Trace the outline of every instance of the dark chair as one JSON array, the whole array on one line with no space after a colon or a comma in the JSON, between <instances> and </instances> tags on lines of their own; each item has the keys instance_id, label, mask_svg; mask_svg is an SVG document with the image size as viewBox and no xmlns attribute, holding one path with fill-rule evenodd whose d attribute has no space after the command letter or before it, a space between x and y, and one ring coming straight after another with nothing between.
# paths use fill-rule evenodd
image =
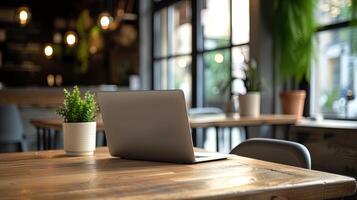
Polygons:
<instances>
[{"instance_id":1,"label":"dark chair","mask_svg":"<svg viewBox=\"0 0 357 200\"><path fill-rule=\"evenodd\" d=\"M10 146L14 146L17 152L18 151L25 151L27 150L27 146L24 135L21 117L16 105L0 105L0 152L3 152L14 151L9 149Z\"/></svg>"},{"instance_id":2,"label":"dark chair","mask_svg":"<svg viewBox=\"0 0 357 200\"><path fill-rule=\"evenodd\" d=\"M311 169L311 161L310 154L308 150L305 146L295 142L273 139L257 138L253 138L255 139L250 139L243 142L236 146L231 152L231 154L257 159L283 164L310 169Z\"/></svg>"}]
</instances>

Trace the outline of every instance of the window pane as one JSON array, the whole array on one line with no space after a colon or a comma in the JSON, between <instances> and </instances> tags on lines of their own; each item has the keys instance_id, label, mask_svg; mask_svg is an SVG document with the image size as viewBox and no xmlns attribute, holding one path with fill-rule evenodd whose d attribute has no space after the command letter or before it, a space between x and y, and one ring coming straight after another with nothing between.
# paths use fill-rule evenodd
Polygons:
<instances>
[{"instance_id":1,"label":"window pane","mask_svg":"<svg viewBox=\"0 0 357 200\"><path fill-rule=\"evenodd\" d=\"M352 14L351 16L351 12L352 0L319 0L318 3L317 7L316 16L320 25L324 25L338 22L351 19Z\"/></svg>"},{"instance_id":2,"label":"window pane","mask_svg":"<svg viewBox=\"0 0 357 200\"><path fill-rule=\"evenodd\" d=\"M349 118L357 118L357 101L354 97L357 93L357 66L356 45L352 48L356 41L356 37L355 37L357 29L347 28L339 29L321 32L317 34L318 44L318 58L319 58L313 71L313 75L312 86L313 84L312 99L313 105L312 110L312 114L321 113L328 117Z\"/></svg>"},{"instance_id":3,"label":"window pane","mask_svg":"<svg viewBox=\"0 0 357 200\"><path fill-rule=\"evenodd\" d=\"M154 66L154 89L161 89L168 88L168 73L167 60L158 60L160 61L155 61Z\"/></svg>"},{"instance_id":4,"label":"window pane","mask_svg":"<svg viewBox=\"0 0 357 200\"><path fill-rule=\"evenodd\" d=\"M167 9L165 8L160 11L156 12L154 16L154 43L155 41L154 48L154 55L156 58L164 56L166 56L168 52L167 47L167 36L168 38L167 31L168 27L167 26Z\"/></svg>"},{"instance_id":5,"label":"window pane","mask_svg":"<svg viewBox=\"0 0 357 200\"><path fill-rule=\"evenodd\" d=\"M241 47L236 47L232 48L232 76L234 80L232 83L232 93L237 95L240 94L244 94L246 93L246 89L242 80L243 79L245 78L244 68L246 67L246 64L249 60L249 47L247 46L239 46Z\"/></svg>"},{"instance_id":6,"label":"window pane","mask_svg":"<svg viewBox=\"0 0 357 200\"><path fill-rule=\"evenodd\" d=\"M219 107L224 109L224 104L227 100L230 94L229 90L230 78L230 54L229 49L225 50L222 50L209 52L205 53L203 57L204 61L204 106L209 107Z\"/></svg>"},{"instance_id":7,"label":"window pane","mask_svg":"<svg viewBox=\"0 0 357 200\"><path fill-rule=\"evenodd\" d=\"M172 50L171 52L176 55L179 54L184 54L191 53L192 30L191 19L191 9L190 5L191 5L189 1L182 1L172 6L174 7L170 7L170 11L173 12L173 22L170 21L169 26L171 25L173 30L172 33Z\"/></svg>"},{"instance_id":8,"label":"window pane","mask_svg":"<svg viewBox=\"0 0 357 200\"><path fill-rule=\"evenodd\" d=\"M155 89L179 89L183 90L188 108L191 104L192 85L191 66L191 56L179 56L181 57L172 58L168 60L158 61L155 64L155 73L154 77Z\"/></svg>"},{"instance_id":9,"label":"window pane","mask_svg":"<svg viewBox=\"0 0 357 200\"><path fill-rule=\"evenodd\" d=\"M230 9L229 0L203 0L203 8L201 11L201 22L203 31L204 43L204 49L213 49L219 47L226 46L230 45Z\"/></svg>"},{"instance_id":10,"label":"window pane","mask_svg":"<svg viewBox=\"0 0 357 200\"><path fill-rule=\"evenodd\" d=\"M249 41L249 0L232 0L232 40L233 44L237 44L248 43Z\"/></svg>"}]
</instances>

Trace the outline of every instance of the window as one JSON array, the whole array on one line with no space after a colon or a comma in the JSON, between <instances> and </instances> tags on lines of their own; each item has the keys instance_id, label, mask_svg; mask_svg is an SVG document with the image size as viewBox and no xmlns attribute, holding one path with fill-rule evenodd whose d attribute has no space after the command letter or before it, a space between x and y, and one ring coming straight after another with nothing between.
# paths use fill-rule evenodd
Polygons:
<instances>
[{"instance_id":1,"label":"window","mask_svg":"<svg viewBox=\"0 0 357 200\"><path fill-rule=\"evenodd\" d=\"M198 107L202 106L217 107L224 109L224 104L231 95L246 92L242 80L242 69L249 58L249 0L203 0L191 1L187 0L175 1L166 0L159 3L154 3L154 54L153 59L154 69L154 89L181 89L184 91L186 100L190 106ZM194 24L191 20L196 20ZM191 99L195 99L193 104Z\"/></svg>"},{"instance_id":2,"label":"window","mask_svg":"<svg viewBox=\"0 0 357 200\"><path fill-rule=\"evenodd\" d=\"M319 30L315 36L317 44L316 54L317 60L313 67L311 85L311 115L321 114L326 118L353 119L357 119L357 100L355 96L357 93L357 56L356 41L357 29L349 25L352 17L351 10L352 0L319 0L316 13L317 20L320 26Z\"/></svg>"},{"instance_id":3,"label":"window","mask_svg":"<svg viewBox=\"0 0 357 200\"><path fill-rule=\"evenodd\" d=\"M154 65L154 89L180 89L184 91L186 101L190 107L191 102L192 87L191 66L191 37L192 33L191 12L190 1L185 0L161 9L154 14L154 59L153 57Z\"/></svg>"}]
</instances>

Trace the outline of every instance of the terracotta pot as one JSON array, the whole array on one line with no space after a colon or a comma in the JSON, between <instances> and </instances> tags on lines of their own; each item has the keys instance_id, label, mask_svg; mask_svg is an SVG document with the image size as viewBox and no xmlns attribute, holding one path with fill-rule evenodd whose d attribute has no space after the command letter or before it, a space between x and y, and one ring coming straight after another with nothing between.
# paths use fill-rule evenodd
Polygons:
<instances>
[{"instance_id":1,"label":"terracotta pot","mask_svg":"<svg viewBox=\"0 0 357 200\"><path fill-rule=\"evenodd\" d=\"M243 95L239 95L239 105L240 115L243 116L258 117L260 114L260 92L248 92L247 94Z\"/></svg>"},{"instance_id":2,"label":"terracotta pot","mask_svg":"<svg viewBox=\"0 0 357 200\"><path fill-rule=\"evenodd\" d=\"M287 114L296 115L298 119L301 119L302 117L303 112L304 108L304 104L306 96L306 91L304 90L296 90L292 91L285 91L280 93L280 97L282 104L282 108L283 114Z\"/></svg>"}]
</instances>

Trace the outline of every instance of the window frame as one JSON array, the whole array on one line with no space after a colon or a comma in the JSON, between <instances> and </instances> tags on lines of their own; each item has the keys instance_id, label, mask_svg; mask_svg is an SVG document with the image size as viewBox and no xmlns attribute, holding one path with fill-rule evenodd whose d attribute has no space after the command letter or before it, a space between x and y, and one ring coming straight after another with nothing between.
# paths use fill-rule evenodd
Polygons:
<instances>
[{"instance_id":1,"label":"window frame","mask_svg":"<svg viewBox=\"0 0 357 200\"><path fill-rule=\"evenodd\" d=\"M191 4L191 24L192 28L191 45L191 53L181 54L169 54L165 56L155 56L154 52L157 41L155 41L155 25L155 14L161 11L161 10L169 7L184 0L163 0L159 1L153 1L152 18L152 61L151 65L152 77L152 89L156 89L155 86L156 85L155 80L156 75L155 74L155 62L160 61L166 60L167 63L170 59L185 56L191 56L191 74L192 78L191 87L191 107L204 107L204 100L205 96L204 91L204 54L210 52L218 51L229 50L229 77L233 78L232 77L232 52L233 48L237 47L241 47L248 46L250 51L250 37L249 42L237 44L233 44L233 34L232 11L233 11L232 4L233 0L229 0L229 7L230 11L229 14L230 22L229 31L230 35L229 40L229 45L214 48L206 49L204 47L204 37L201 23L201 17L200 13L203 7L202 2L204 0L188 0ZM230 82L229 87L230 95L233 96L232 89L232 85ZM251 27L250 22L249 18L249 27ZM250 0L249 1L249 6L251 6ZM251 55L249 52L249 57Z\"/></svg>"}]
</instances>

